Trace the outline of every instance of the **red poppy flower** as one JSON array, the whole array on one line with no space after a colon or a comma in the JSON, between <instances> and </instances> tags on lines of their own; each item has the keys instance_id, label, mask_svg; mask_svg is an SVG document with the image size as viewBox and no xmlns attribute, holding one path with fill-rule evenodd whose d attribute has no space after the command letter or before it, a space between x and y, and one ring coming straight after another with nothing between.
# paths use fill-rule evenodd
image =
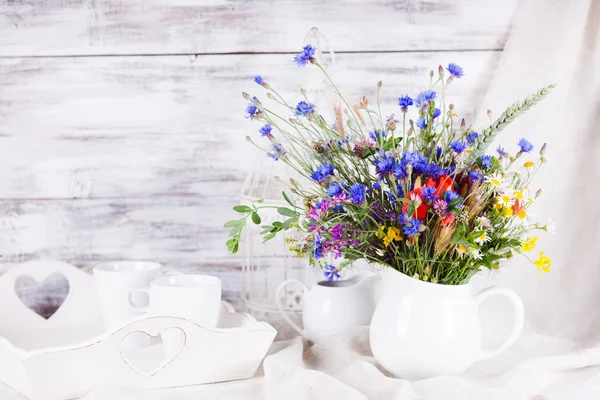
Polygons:
<instances>
[{"instance_id":1,"label":"red poppy flower","mask_svg":"<svg viewBox=\"0 0 600 400\"><path fill-rule=\"evenodd\" d=\"M441 220L440 225L444 226L449 225L455 221L455 214L453 213L451 213L447 215Z\"/></svg>"}]
</instances>

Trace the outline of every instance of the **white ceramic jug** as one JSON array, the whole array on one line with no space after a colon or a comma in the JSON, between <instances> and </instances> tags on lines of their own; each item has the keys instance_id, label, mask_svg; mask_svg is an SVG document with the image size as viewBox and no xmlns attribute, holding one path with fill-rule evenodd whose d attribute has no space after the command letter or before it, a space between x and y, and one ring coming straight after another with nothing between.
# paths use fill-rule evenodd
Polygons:
<instances>
[{"instance_id":1,"label":"white ceramic jug","mask_svg":"<svg viewBox=\"0 0 600 400\"><path fill-rule=\"evenodd\" d=\"M302 282L295 280L286 280L279 286L276 296L278 309L287 322L300 334L312 342L316 342L324 338L349 331L353 328L369 324L373 315L379 295L378 284L380 277L376 275L365 275L361 274L345 280L318 282L310 291ZM302 286L304 290L303 323L304 329L300 328L286 313L282 300L282 291L290 284L296 284Z\"/></svg>"},{"instance_id":2,"label":"white ceramic jug","mask_svg":"<svg viewBox=\"0 0 600 400\"><path fill-rule=\"evenodd\" d=\"M386 268L380 272L383 280L384 293L376 308L370 328L370 342L373 355L380 365L398 377L414 380L443 375L457 375L468 369L474 362L495 356L510 347L517 339L522 329L524 317L523 305L518 295L509 289L494 287L485 289L474 295L471 294L470 285L448 285L434 284L409 277L391 268ZM481 302L493 295L505 295L511 303L515 313L514 325L508 338L495 349L482 350L482 337L478 309Z\"/></svg>"}]
</instances>

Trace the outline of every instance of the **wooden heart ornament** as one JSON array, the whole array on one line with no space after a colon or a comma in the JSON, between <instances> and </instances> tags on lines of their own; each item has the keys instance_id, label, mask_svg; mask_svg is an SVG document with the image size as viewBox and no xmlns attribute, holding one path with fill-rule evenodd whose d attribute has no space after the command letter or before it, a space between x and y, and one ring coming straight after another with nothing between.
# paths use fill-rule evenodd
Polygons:
<instances>
[{"instance_id":1,"label":"wooden heart ornament","mask_svg":"<svg viewBox=\"0 0 600 400\"><path fill-rule=\"evenodd\" d=\"M147 377L151 377L159 372L175 359L181 352L186 343L186 336L184 331L179 328L167 328L157 335L151 335L145 332L140 331L132 332L125 336L121 342L120 351L124 361L130 368L140 375Z\"/></svg>"},{"instance_id":2,"label":"wooden heart ornament","mask_svg":"<svg viewBox=\"0 0 600 400\"><path fill-rule=\"evenodd\" d=\"M53 273L40 282L28 275L22 275L15 280L14 289L17 296L25 306L46 320L51 318L58 311L65 301L70 291L69 282L65 276L60 273Z\"/></svg>"}]
</instances>

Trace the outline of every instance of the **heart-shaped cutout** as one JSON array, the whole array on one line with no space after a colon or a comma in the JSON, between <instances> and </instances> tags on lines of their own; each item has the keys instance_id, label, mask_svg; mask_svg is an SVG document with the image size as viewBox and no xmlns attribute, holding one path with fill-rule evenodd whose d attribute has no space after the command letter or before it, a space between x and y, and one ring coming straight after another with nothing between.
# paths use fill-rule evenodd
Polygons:
<instances>
[{"instance_id":1,"label":"heart-shaped cutout","mask_svg":"<svg viewBox=\"0 0 600 400\"><path fill-rule=\"evenodd\" d=\"M41 282L39 282L33 278L27 275L20 276L15 282L15 293L25 306L46 320L52 317L64 303L70 291L69 281L61 273L55 273L48 276Z\"/></svg>"},{"instance_id":2,"label":"heart-shaped cutout","mask_svg":"<svg viewBox=\"0 0 600 400\"><path fill-rule=\"evenodd\" d=\"M138 331L129 333L122 339L120 351L122 356L126 364L141 376L150 377L158 373L179 355L186 343L186 336L184 331L179 328L167 328L158 335L153 336L145 332Z\"/></svg>"}]
</instances>

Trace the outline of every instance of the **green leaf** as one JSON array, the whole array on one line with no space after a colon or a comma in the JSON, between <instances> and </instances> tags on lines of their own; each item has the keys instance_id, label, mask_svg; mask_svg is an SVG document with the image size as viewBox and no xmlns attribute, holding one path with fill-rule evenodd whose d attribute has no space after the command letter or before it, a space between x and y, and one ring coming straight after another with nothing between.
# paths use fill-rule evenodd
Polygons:
<instances>
[{"instance_id":1,"label":"green leaf","mask_svg":"<svg viewBox=\"0 0 600 400\"><path fill-rule=\"evenodd\" d=\"M287 203L291 205L293 207L295 207L295 204L290 200L288 196L285 192L286 191L282 192L282 195L284 199L285 199Z\"/></svg>"},{"instance_id":2,"label":"green leaf","mask_svg":"<svg viewBox=\"0 0 600 400\"><path fill-rule=\"evenodd\" d=\"M228 251L232 254L238 253L237 252L239 248L239 242L237 238L232 238L228 240L226 244Z\"/></svg>"},{"instance_id":3,"label":"green leaf","mask_svg":"<svg viewBox=\"0 0 600 400\"><path fill-rule=\"evenodd\" d=\"M240 205L233 207L233 210L240 213L244 213L251 212L252 210L252 208L248 206L243 205Z\"/></svg>"},{"instance_id":4,"label":"green leaf","mask_svg":"<svg viewBox=\"0 0 600 400\"><path fill-rule=\"evenodd\" d=\"M291 224L298 220L295 218L291 218L289 219L288 219L283 223L281 228L284 230L286 230L290 228Z\"/></svg>"},{"instance_id":5,"label":"green leaf","mask_svg":"<svg viewBox=\"0 0 600 400\"><path fill-rule=\"evenodd\" d=\"M231 221L227 221L224 225L225 228L231 228L240 225L242 222L239 220L229 220Z\"/></svg>"},{"instance_id":6,"label":"green leaf","mask_svg":"<svg viewBox=\"0 0 600 400\"><path fill-rule=\"evenodd\" d=\"M274 221L273 224L274 227L281 228L282 224L282 222L278 221Z\"/></svg>"},{"instance_id":7,"label":"green leaf","mask_svg":"<svg viewBox=\"0 0 600 400\"><path fill-rule=\"evenodd\" d=\"M230 237L236 236L240 234L243 228L243 225L239 225L233 228L232 229L229 234Z\"/></svg>"},{"instance_id":8,"label":"green leaf","mask_svg":"<svg viewBox=\"0 0 600 400\"><path fill-rule=\"evenodd\" d=\"M266 235L263 240L263 244L264 243L274 238L275 237L275 233L271 233L271 234Z\"/></svg>"},{"instance_id":9,"label":"green leaf","mask_svg":"<svg viewBox=\"0 0 600 400\"><path fill-rule=\"evenodd\" d=\"M384 150L389 150L396 149L396 148L402 140L404 138L400 137L394 137L396 138L391 138L386 141L383 146Z\"/></svg>"},{"instance_id":10,"label":"green leaf","mask_svg":"<svg viewBox=\"0 0 600 400\"><path fill-rule=\"evenodd\" d=\"M468 238L469 240L473 240L481 236L484 232L483 230L478 230L469 235Z\"/></svg>"},{"instance_id":11,"label":"green leaf","mask_svg":"<svg viewBox=\"0 0 600 400\"><path fill-rule=\"evenodd\" d=\"M277 210L279 214L290 217L297 217L298 215L299 214L290 209L283 207L278 207Z\"/></svg>"},{"instance_id":12,"label":"green leaf","mask_svg":"<svg viewBox=\"0 0 600 400\"><path fill-rule=\"evenodd\" d=\"M362 151L361 156L362 159L365 159L375 154L376 152L375 148L373 147L368 147Z\"/></svg>"},{"instance_id":13,"label":"green leaf","mask_svg":"<svg viewBox=\"0 0 600 400\"><path fill-rule=\"evenodd\" d=\"M251 217L253 222L257 225L261 223L261 219L259 215L255 212L253 212Z\"/></svg>"}]
</instances>

